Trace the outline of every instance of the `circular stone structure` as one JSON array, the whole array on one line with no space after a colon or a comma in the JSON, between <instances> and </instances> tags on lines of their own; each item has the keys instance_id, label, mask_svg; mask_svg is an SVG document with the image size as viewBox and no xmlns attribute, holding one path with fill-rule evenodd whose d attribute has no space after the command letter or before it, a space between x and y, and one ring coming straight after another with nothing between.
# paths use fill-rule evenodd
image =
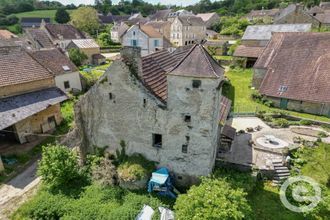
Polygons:
<instances>
[{"instance_id":1,"label":"circular stone structure","mask_svg":"<svg viewBox=\"0 0 330 220\"><path fill-rule=\"evenodd\" d=\"M257 147L267 150L277 150L275 149L281 150L289 147L289 143L288 143L285 141L275 137L276 136L270 135L265 135L256 139L257 145Z\"/></svg>"}]
</instances>

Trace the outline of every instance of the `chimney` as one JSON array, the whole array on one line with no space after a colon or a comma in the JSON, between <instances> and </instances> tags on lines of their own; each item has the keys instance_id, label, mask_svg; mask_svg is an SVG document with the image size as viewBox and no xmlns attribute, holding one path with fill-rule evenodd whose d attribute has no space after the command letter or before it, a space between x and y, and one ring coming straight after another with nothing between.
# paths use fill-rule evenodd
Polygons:
<instances>
[{"instance_id":1,"label":"chimney","mask_svg":"<svg viewBox=\"0 0 330 220\"><path fill-rule=\"evenodd\" d=\"M132 75L139 79L142 79L142 65L141 52L141 48L139 47L133 47L125 46L120 50L122 60L128 67Z\"/></svg>"}]
</instances>

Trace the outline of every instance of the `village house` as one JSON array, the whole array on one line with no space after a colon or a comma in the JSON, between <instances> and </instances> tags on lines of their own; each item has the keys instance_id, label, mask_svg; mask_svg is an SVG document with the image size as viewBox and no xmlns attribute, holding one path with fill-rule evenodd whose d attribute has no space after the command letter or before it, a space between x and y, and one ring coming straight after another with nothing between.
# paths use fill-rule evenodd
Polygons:
<instances>
[{"instance_id":1,"label":"village house","mask_svg":"<svg viewBox=\"0 0 330 220\"><path fill-rule=\"evenodd\" d=\"M151 26L157 31L162 34L165 38L169 40L170 39L171 29L171 22L167 21L149 21L151 22L147 22L145 25Z\"/></svg>"},{"instance_id":2,"label":"village house","mask_svg":"<svg viewBox=\"0 0 330 220\"><path fill-rule=\"evenodd\" d=\"M171 12L168 16L167 20L171 22L173 22L177 16L178 17L195 16L193 13L193 12L185 10L186 9L182 9L180 10L179 10L175 12Z\"/></svg>"},{"instance_id":3,"label":"village house","mask_svg":"<svg viewBox=\"0 0 330 220\"><path fill-rule=\"evenodd\" d=\"M170 13L174 12L173 11L172 9L166 9L164 10L159 10L154 14L149 16L150 21L167 21L168 18Z\"/></svg>"},{"instance_id":4,"label":"village house","mask_svg":"<svg viewBox=\"0 0 330 220\"><path fill-rule=\"evenodd\" d=\"M305 10L304 11L304 6L301 4L290 4L289 6L282 10L281 11L279 15L274 19L274 24L299 24L308 23L312 24L313 29L314 28L319 28L320 26L320 21L316 19L316 18L312 16Z\"/></svg>"},{"instance_id":5,"label":"village house","mask_svg":"<svg viewBox=\"0 0 330 220\"><path fill-rule=\"evenodd\" d=\"M212 26L213 25L217 23L218 22L220 22L220 18L218 14L214 12L212 13L201 13L196 15L196 17L200 17L204 21L206 28L211 28Z\"/></svg>"},{"instance_id":6,"label":"village house","mask_svg":"<svg viewBox=\"0 0 330 220\"><path fill-rule=\"evenodd\" d=\"M250 22L258 21L262 21L267 24L273 23L275 17L277 17L280 13L280 9L276 8L275 9L271 9L267 10L264 9L260 10L253 10L245 16Z\"/></svg>"},{"instance_id":7,"label":"village house","mask_svg":"<svg viewBox=\"0 0 330 220\"><path fill-rule=\"evenodd\" d=\"M72 63L68 57L57 49L50 50L43 50L31 52L32 57L36 60L42 65L49 70L50 70L55 77L55 85L63 91L66 92L78 92L82 91L82 87L80 77L79 69Z\"/></svg>"},{"instance_id":8,"label":"village house","mask_svg":"<svg viewBox=\"0 0 330 220\"><path fill-rule=\"evenodd\" d=\"M275 106L280 108L304 112L321 115L330 116L330 73L329 75L330 67L329 59L330 49L330 33L273 33L272 39L258 60L254 67L253 86L260 90L259 92L273 102Z\"/></svg>"},{"instance_id":9,"label":"village house","mask_svg":"<svg viewBox=\"0 0 330 220\"><path fill-rule=\"evenodd\" d=\"M247 27L242 38L241 43L236 49L233 56L240 58L244 58L245 60L244 66L249 67L253 67L253 66L269 41L271 39L272 33L277 32L307 32L311 31L312 25L310 24L283 24L279 25L251 25Z\"/></svg>"},{"instance_id":10,"label":"village house","mask_svg":"<svg viewBox=\"0 0 330 220\"><path fill-rule=\"evenodd\" d=\"M0 53L0 134L0 147L9 143L24 143L34 139L36 134L46 133L52 131L62 120L60 108L60 102L66 100L67 96L59 89L55 85L54 75L47 69L34 59L29 53L16 48L14 50L1 48Z\"/></svg>"},{"instance_id":11,"label":"village house","mask_svg":"<svg viewBox=\"0 0 330 220\"><path fill-rule=\"evenodd\" d=\"M66 50L68 50L72 48L77 48L82 52L86 54L88 58L86 62L86 63L90 64L99 65L103 63L105 63L106 59L102 54L101 56L100 46L96 43L94 39L75 39L70 42L66 48Z\"/></svg>"},{"instance_id":12,"label":"village house","mask_svg":"<svg viewBox=\"0 0 330 220\"><path fill-rule=\"evenodd\" d=\"M123 43L122 41L123 46L128 46L137 47L141 48L141 52L142 56L145 56L155 52L164 48L164 36L160 33L155 30L152 26L144 25L133 25L133 26L129 28L126 32L123 37Z\"/></svg>"},{"instance_id":13,"label":"village house","mask_svg":"<svg viewBox=\"0 0 330 220\"><path fill-rule=\"evenodd\" d=\"M199 43L206 38L206 27L204 22L200 17L190 16L177 16L172 23L171 28L171 36L170 40L173 45L179 47L177 46L191 45L189 44Z\"/></svg>"},{"instance_id":14,"label":"village house","mask_svg":"<svg viewBox=\"0 0 330 220\"><path fill-rule=\"evenodd\" d=\"M47 30L37 29L26 29L25 32L26 36L30 43L33 48L37 50L54 48L56 47L50 39L46 31Z\"/></svg>"},{"instance_id":15,"label":"village house","mask_svg":"<svg viewBox=\"0 0 330 220\"><path fill-rule=\"evenodd\" d=\"M329 28L330 26L330 8L329 4L330 2L322 2L321 1L320 6L315 6L308 10L308 13L315 18L321 23L320 26L323 27Z\"/></svg>"},{"instance_id":16,"label":"village house","mask_svg":"<svg viewBox=\"0 0 330 220\"><path fill-rule=\"evenodd\" d=\"M119 43L123 42L122 41L122 37L129 28L129 27L126 23L122 22L118 23L115 23L112 27L110 31L111 40L114 42Z\"/></svg>"},{"instance_id":17,"label":"village house","mask_svg":"<svg viewBox=\"0 0 330 220\"><path fill-rule=\"evenodd\" d=\"M125 141L127 154L140 153L150 160L157 162L159 167L167 167L174 173L178 184L185 184L194 182L196 176L204 176L211 173L215 164L222 129L230 109L230 101L221 95L222 85L224 78L224 70L201 45L193 45L171 53L166 50L159 51L153 54L144 57L140 57L140 48L134 47L126 47L121 51L122 59L114 62L93 88L76 105L76 123L80 137L83 143L81 152L92 151L94 146L109 146L107 150L114 153L119 147L120 141Z\"/></svg>"},{"instance_id":18,"label":"village house","mask_svg":"<svg viewBox=\"0 0 330 220\"><path fill-rule=\"evenodd\" d=\"M41 23L45 23L50 24L51 22L50 18L31 17L22 17L20 20L21 25L23 29L28 28L38 28L43 24Z\"/></svg>"},{"instance_id":19,"label":"village house","mask_svg":"<svg viewBox=\"0 0 330 220\"><path fill-rule=\"evenodd\" d=\"M106 14L108 15L98 15L100 23L103 25L119 23L123 22L127 22L128 20L131 16L127 15L113 15L110 13Z\"/></svg>"},{"instance_id":20,"label":"village house","mask_svg":"<svg viewBox=\"0 0 330 220\"><path fill-rule=\"evenodd\" d=\"M41 30L45 30L50 40L52 41L53 45L57 46L64 50L65 50L69 43L73 40L82 39L86 39L86 38L85 34L77 29L73 26L69 24L47 24L43 23L40 28Z\"/></svg>"}]
</instances>

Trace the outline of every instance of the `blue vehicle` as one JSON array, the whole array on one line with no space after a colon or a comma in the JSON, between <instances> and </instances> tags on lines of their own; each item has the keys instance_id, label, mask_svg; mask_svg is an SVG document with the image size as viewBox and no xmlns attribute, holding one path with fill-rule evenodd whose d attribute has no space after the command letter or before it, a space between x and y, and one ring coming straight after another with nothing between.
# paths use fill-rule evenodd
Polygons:
<instances>
[{"instance_id":1,"label":"blue vehicle","mask_svg":"<svg viewBox=\"0 0 330 220\"><path fill-rule=\"evenodd\" d=\"M152 173L152 176L148 184L148 192L150 193L154 191L159 193L158 194L158 195L165 196L172 198L176 198L178 196L174 193L173 192L175 189L173 185L173 180L167 168L161 168L156 171Z\"/></svg>"}]
</instances>

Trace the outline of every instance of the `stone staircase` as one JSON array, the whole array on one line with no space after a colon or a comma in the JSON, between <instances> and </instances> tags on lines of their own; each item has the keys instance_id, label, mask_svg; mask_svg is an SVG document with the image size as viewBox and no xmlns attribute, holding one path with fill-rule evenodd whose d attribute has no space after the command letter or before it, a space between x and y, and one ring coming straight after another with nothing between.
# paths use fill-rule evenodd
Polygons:
<instances>
[{"instance_id":1,"label":"stone staircase","mask_svg":"<svg viewBox=\"0 0 330 220\"><path fill-rule=\"evenodd\" d=\"M290 174L290 173L289 169L285 166L284 166L282 161L273 161L274 170L275 172L273 182L274 185L278 185L282 184L285 180L289 178Z\"/></svg>"}]
</instances>

